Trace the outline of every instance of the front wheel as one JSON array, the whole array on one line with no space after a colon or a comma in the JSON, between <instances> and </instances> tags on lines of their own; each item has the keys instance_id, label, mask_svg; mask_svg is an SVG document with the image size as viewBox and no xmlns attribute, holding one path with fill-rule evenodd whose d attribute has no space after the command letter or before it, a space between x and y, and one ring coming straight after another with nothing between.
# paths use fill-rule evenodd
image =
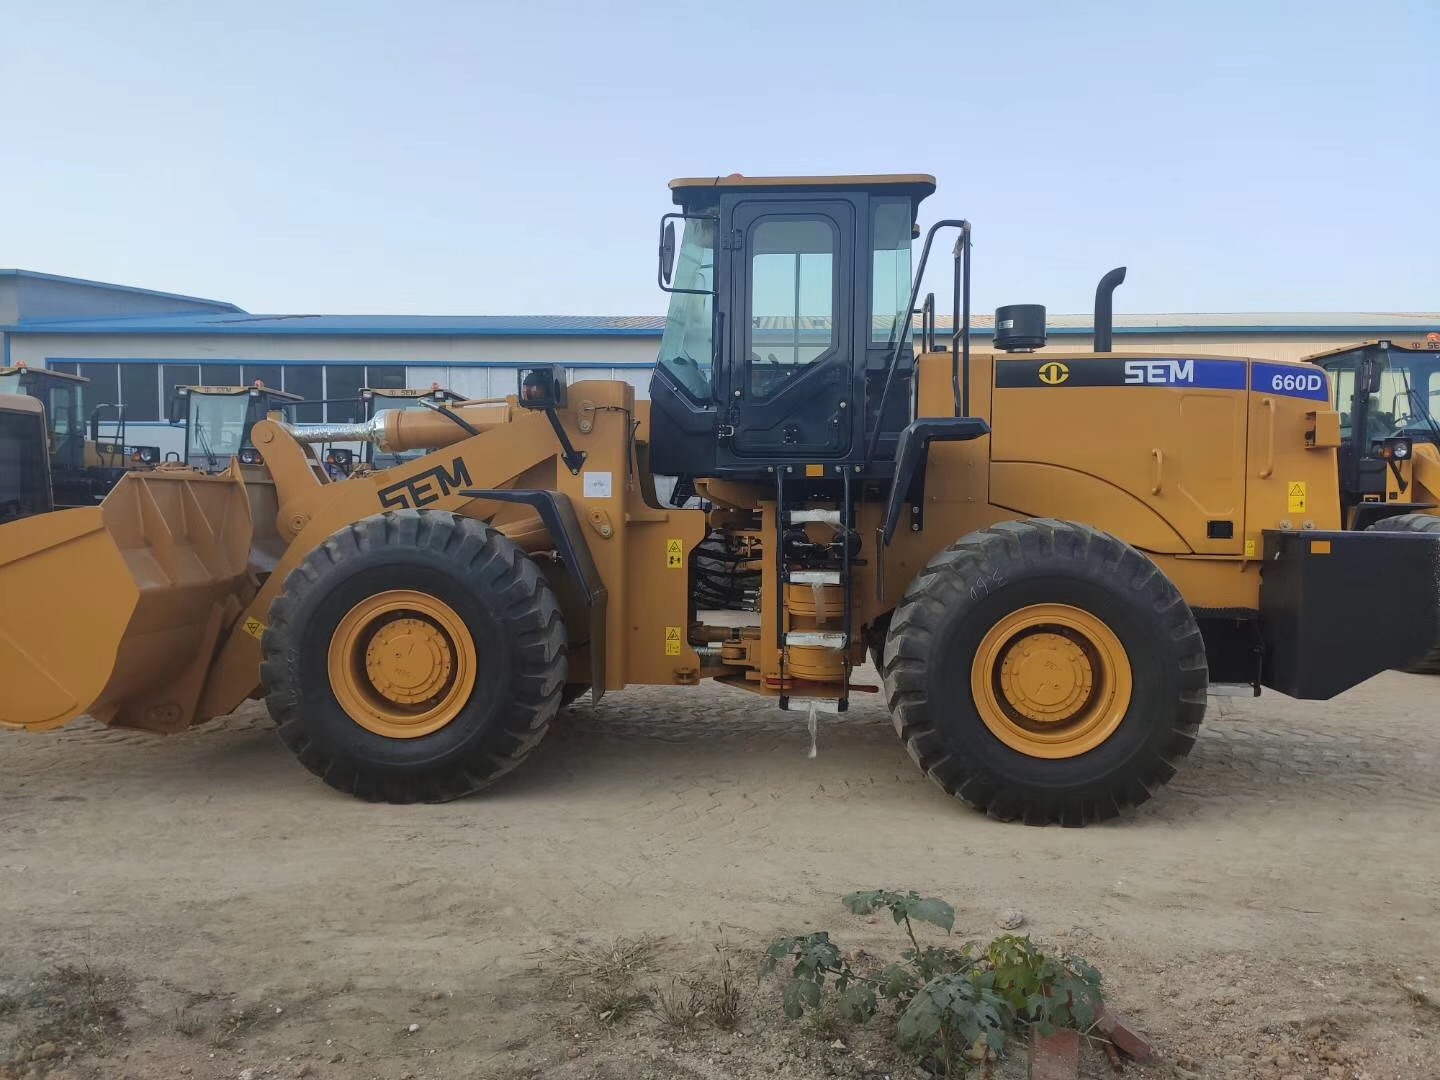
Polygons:
<instances>
[{"instance_id":1,"label":"front wheel","mask_svg":"<svg viewBox=\"0 0 1440 1080\"><path fill-rule=\"evenodd\" d=\"M1169 779L1194 742L1205 711L1208 671L1203 641L1188 604L1155 564L1121 540L1083 525L1042 519L1005 523L968 536L936 556L906 591L888 629L883 670L887 699L897 731L920 768L946 791L997 819L1076 826L1109 818L1146 800Z\"/></svg>"},{"instance_id":2,"label":"front wheel","mask_svg":"<svg viewBox=\"0 0 1440 1080\"><path fill-rule=\"evenodd\" d=\"M1378 531L1420 533L1434 536L1440 541L1440 516L1421 513L1410 513L1384 519L1369 526L1366 531ZM1435 647L1414 667L1407 669L1411 673L1440 675L1440 641L1437 641Z\"/></svg>"},{"instance_id":3,"label":"front wheel","mask_svg":"<svg viewBox=\"0 0 1440 1080\"><path fill-rule=\"evenodd\" d=\"M539 742L559 708L566 675L566 635L557 599L537 567L515 544L485 524L448 513L412 510L374 516L342 529L316 548L287 578L262 641L265 701L284 741L304 766L335 788L375 802L444 802L479 790L518 765Z\"/></svg>"}]
</instances>

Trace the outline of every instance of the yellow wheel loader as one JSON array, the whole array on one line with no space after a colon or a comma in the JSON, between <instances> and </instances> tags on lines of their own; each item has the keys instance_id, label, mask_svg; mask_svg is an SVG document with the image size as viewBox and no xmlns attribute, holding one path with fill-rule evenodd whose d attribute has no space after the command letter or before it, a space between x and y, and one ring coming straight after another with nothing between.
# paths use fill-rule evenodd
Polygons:
<instances>
[{"instance_id":1,"label":"yellow wheel loader","mask_svg":"<svg viewBox=\"0 0 1440 1080\"><path fill-rule=\"evenodd\" d=\"M39 514L48 513L53 509L47 435L43 405L31 396L0 392L0 524Z\"/></svg>"},{"instance_id":2,"label":"yellow wheel loader","mask_svg":"<svg viewBox=\"0 0 1440 1080\"><path fill-rule=\"evenodd\" d=\"M473 793L517 766L542 738L566 699L649 683L688 687L708 678L768 698L813 726L870 690L853 677L869 649L879 659L885 702L910 756L944 790L999 819L1078 825L1111 817L1155 794L1190 750L1216 684L1327 699L1386 669L1417 664L1438 638L1440 543L1424 534L1346 530L1337 462L1340 430L1325 371L1309 364L1111 350L1110 302L1124 271L1108 273L1098 289L1093 353L1045 352L1044 308L1018 304L998 311L993 351L970 348L970 224L946 219L928 230L912 275L911 248L919 202L935 190L929 175L678 179L660 231L658 280L672 298L647 404L622 381L566 382L559 368L526 369L512 398L381 412L359 424L293 425L275 414L253 425L254 461L213 476L181 470L128 475L102 506L0 525L0 721L39 731L87 713L108 724L178 732L261 697L298 760L333 787L373 801L439 801ZM938 234L955 233L955 333L936 341L932 299L919 303L928 255ZM348 441L421 456L372 475L333 481L313 448ZM748 619L705 611L719 566L744 576L756 610ZM678 506L658 504L654 477L675 477ZM86 603L56 602L57 581Z\"/></svg>"},{"instance_id":3,"label":"yellow wheel loader","mask_svg":"<svg viewBox=\"0 0 1440 1080\"><path fill-rule=\"evenodd\" d=\"M249 386L199 385L176 386L168 404L168 419L172 425L184 425L185 447L180 461L185 465L209 473L218 472L228 468L233 457L245 465L259 464L260 458L251 438L254 426L273 412L292 420L294 407L304 402L301 396L266 387L261 381Z\"/></svg>"},{"instance_id":4,"label":"yellow wheel loader","mask_svg":"<svg viewBox=\"0 0 1440 1080\"><path fill-rule=\"evenodd\" d=\"M97 506L128 470L153 468L159 461L159 447L128 445L124 411L117 403L86 404L84 397L88 378L59 371L18 365L0 369L0 393L29 396L41 404L47 427L49 471L54 506L63 507ZM112 425L109 438L101 438L101 422Z\"/></svg>"},{"instance_id":5,"label":"yellow wheel loader","mask_svg":"<svg viewBox=\"0 0 1440 1080\"><path fill-rule=\"evenodd\" d=\"M1412 340L1375 340L1307 357L1327 373L1338 418L1340 445L1338 452L1342 515L1348 528L1419 533L1440 537L1440 331ZM1440 643L1411 671L1440 675Z\"/></svg>"}]
</instances>

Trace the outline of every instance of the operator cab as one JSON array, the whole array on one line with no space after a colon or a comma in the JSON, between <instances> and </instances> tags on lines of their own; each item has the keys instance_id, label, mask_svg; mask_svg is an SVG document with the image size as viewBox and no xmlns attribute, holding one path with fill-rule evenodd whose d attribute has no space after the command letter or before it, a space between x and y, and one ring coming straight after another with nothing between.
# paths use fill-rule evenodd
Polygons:
<instances>
[{"instance_id":1,"label":"operator cab","mask_svg":"<svg viewBox=\"0 0 1440 1080\"><path fill-rule=\"evenodd\" d=\"M258 382L251 386L178 386L169 404L170 423L185 426L184 463L212 474L228 468L231 458L238 456L242 465L259 465L263 462L251 439L251 430L273 410L292 414L295 406L305 400L301 396L269 388Z\"/></svg>"},{"instance_id":2,"label":"operator cab","mask_svg":"<svg viewBox=\"0 0 1440 1080\"><path fill-rule=\"evenodd\" d=\"M1406 468L1417 444L1428 443L1440 449L1440 333L1431 333L1423 340L1402 343L1390 340L1372 341L1306 358L1329 373L1334 408L1340 413L1339 467L1342 505L1347 513L1359 506L1356 527L1408 509Z\"/></svg>"},{"instance_id":3,"label":"operator cab","mask_svg":"<svg viewBox=\"0 0 1440 1080\"><path fill-rule=\"evenodd\" d=\"M651 456L655 472L680 476L757 478L793 462L882 476L892 469L896 440L911 418L911 248L918 206L936 188L933 176L912 174L813 178L726 177L676 180L669 185L679 210L662 218L659 285L672 294L658 360L651 382ZM896 369L888 394L883 391L893 361Z\"/></svg>"},{"instance_id":4,"label":"operator cab","mask_svg":"<svg viewBox=\"0 0 1440 1080\"><path fill-rule=\"evenodd\" d=\"M0 524L53 510L47 435L44 408L36 398L0 389Z\"/></svg>"},{"instance_id":5,"label":"operator cab","mask_svg":"<svg viewBox=\"0 0 1440 1080\"><path fill-rule=\"evenodd\" d=\"M46 421L51 461L54 468L80 470L86 466L85 439L84 385L89 381L84 377L48 369L17 366L0 369L0 393L21 394L39 401L43 408Z\"/></svg>"}]
</instances>

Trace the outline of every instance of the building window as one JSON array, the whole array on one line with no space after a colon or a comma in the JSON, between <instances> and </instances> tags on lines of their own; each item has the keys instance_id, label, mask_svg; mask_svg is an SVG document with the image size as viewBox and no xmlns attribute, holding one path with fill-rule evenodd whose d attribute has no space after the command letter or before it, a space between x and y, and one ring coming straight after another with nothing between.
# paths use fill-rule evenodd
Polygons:
<instances>
[{"instance_id":1,"label":"building window","mask_svg":"<svg viewBox=\"0 0 1440 1080\"><path fill-rule=\"evenodd\" d=\"M202 384L210 386L237 386L244 385L242 381L241 366L237 364L205 364L202 369Z\"/></svg>"},{"instance_id":2,"label":"building window","mask_svg":"<svg viewBox=\"0 0 1440 1080\"><path fill-rule=\"evenodd\" d=\"M366 386L375 389L406 389L406 368L401 365L368 365L366 369Z\"/></svg>"},{"instance_id":3,"label":"building window","mask_svg":"<svg viewBox=\"0 0 1440 1080\"><path fill-rule=\"evenodd\" d=\"M200 367L194 364L166 364L162 365L160 391L166 404L165 408L168 415L169 403L175 395L177 387L201 385Z\"/></svg>"},{"instance_id":4,"label":"building window","mask_svg":"<svg viewBox=\"0 0 1440 1080\"><path fill-rule=\"evenodd\" d=\"M327 419L333 423L346 423L359 419L358 401L360 388L365 384L366 368L362 365L327 365L325 369L327 408Z\"/></svg>"},{"instance_id":5,"label":"building window","mask_svg":"<svg viewBox=\"0 0 1440 1080\"><path fill-rule=\"evenodd\" d=\"M295 418L298 423L320 423L324 421L324 406L318 403L324 398L323 377L323 367L319 364L288 365L284 370L284 391L317 403L296 407Z\"/></svg>"},{"instance_id":6,"label":"building window","mask_svg":"<svg viewBox=\"0 0 1440 1080\"><path fill-rule=\"evenodd\" d=\"M160 420L158 384L158 373L160 365L147 363L119 365L121 400L124 405L124 417L127 422L151 422ZM94 404L101 403L97 399Z\"/></svg>"},{"instance_id":7,"label":"building window","mask_svg":"<svg viewBox=\"0 0 1440 1080\"><path fill-rule=\"evenodd\" d=\"M118 367L116 363L78 363L74 373L89 379L89 384L84 387L82 393L88 410L101 403L109 403L113 404L121 402Z\"/></svg>"},{"instance_id":8,"label":"building window","mask_svg":"<svg viewBox=\"0 0 1440 1080\"><path fill-rule=\"evenodd\" d=\"M283 389L282 382L282 368L277 365L255 365L245 364L242 369L241 385L250 386L257 382L274 389Z\"/></svg>"}]
</instances>

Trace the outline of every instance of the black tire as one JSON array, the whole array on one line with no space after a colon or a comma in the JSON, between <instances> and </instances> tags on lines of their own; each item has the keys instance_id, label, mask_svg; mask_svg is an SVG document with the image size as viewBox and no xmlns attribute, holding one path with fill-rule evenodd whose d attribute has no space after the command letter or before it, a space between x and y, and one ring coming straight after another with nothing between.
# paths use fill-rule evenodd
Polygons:
<instances>
[{"instance_id":1,"label":"black tire","mask_svg":"<svg viewBox=\"0 0 1440 1080\"><path fill-rule=\"evenodd\" d=\"M304 766L333 787L367 800L398 803L447 801L476 792L517 766L540 741L559 707L566 674L566 634L557 599L534 563L510 540L483 523L444 512L407 510L370 517L339 531L314 550L286 579L284 591L271 608L270 624L263 637L261 675L266 704L283 740ZM399 589L413 590L441 600L458 616L473 639L476 664L475 685L454 719L437 731L411 738L386 737L362 726L347 713L332 688L326 663L330 642L342 618L358 604L379 593Z\"/></svg>"},{"instance_id":2,"label":"black tire","mask_svg":"<svg viewBox=\"0 0 1440 1080\"><path fill-rule=\"evenodd\" d=\"M1430 534L1440 538L1440 516L1422 513L1411 513L1388 518L1370 525L1366 531L1381 531L1404 532ZM1434 649L1415 666L1407 669L1410 673L1440 675L1440 641L1437 641Z\"/></svg>"},{"instance_id":3,"label":"black tire","mask_svg":"<svg viewBox=\"0 0 1440 1080\"><path fill-rule=\"evenodd\" d=\"M887 699L895 727L917 764L943 789L995 819L1075 826L1110 818L1143 802L1174 775L1178 762L1191 750L1205 712L1208 670L1202 637L1188 605L1157 566L1123 541L1084 525L1039 519L1004 523L966 537L936 556L912 583L898 607L888 631L883 670ZM1046 759L1012 749L986 726L970 686L972 661L987 632L1007 615L1034 604L1065 604L1096 618L1120 640L1132 671L1131 702L1112 734L1094 748L1072 757Z\"/></svg>"}]
</instances>

